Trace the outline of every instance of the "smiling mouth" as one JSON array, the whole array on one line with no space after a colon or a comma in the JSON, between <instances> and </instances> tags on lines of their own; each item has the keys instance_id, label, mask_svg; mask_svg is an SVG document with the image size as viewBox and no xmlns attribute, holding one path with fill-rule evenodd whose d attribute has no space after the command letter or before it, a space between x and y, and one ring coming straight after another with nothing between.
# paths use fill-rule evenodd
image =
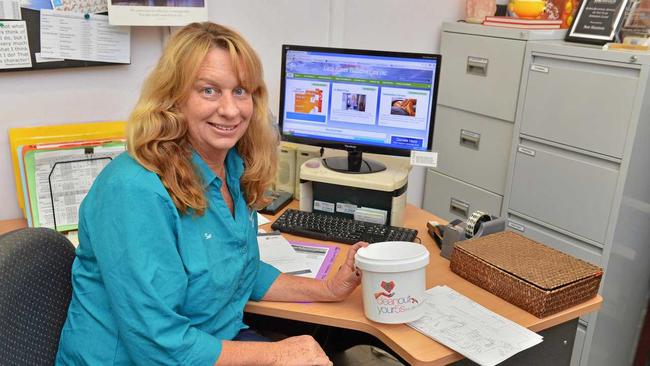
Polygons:
<instances>
[{"instance_id":1,"label":"smiling mouth","mask_svg":"<svg viewBox=\"0 0 650 366\"><path fill-rule=\"evenodd\" d=\"M207 123L218 130L226 132L235 130L237 128L238 124L233 126L231 125L223 125L215 123L209 122Z\"/></svg>"}]
</instances>

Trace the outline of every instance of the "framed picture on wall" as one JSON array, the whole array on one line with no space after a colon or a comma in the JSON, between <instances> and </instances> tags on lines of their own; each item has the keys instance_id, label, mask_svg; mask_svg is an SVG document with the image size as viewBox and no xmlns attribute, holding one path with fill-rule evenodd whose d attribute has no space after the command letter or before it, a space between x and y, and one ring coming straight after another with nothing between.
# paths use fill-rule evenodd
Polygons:
<instances>
[{"instance_id":1,"label":"framed picture on wall","mask_svg":"<svg viewBox=\"0 0 650 366\"><path fill-rule=\"evenodd\" d=\"M565 40L571 42L587 43L601 45L614 41L624 13L627 5L628 0L583 0L577 13L576 18L567 33Z\"/></svg>"}]
</instances>

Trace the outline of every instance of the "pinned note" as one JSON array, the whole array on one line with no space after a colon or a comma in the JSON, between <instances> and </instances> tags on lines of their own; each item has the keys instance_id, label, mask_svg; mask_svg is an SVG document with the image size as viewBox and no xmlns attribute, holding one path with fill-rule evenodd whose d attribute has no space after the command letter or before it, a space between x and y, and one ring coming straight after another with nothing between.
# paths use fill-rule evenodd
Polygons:
<instances>
[{"instance_id":1,"label":"pinned note","mask_svg":"<svg viewBox=\"0 0 650 366\"><path fill-rule=\"evenodd\" d=\"M0 0L0 19L7 19L20 20L21 18L20 5L20 1L16 0Z\"/></svg>"},{"instance_id":2,"label":"pinned note","mask_svg":"<svg viewBox=\"0 0 650 366\"><path fill-rule=\"evenodd\" d=\"M85 14L69 12L46 10L42 10L40 14L40 24L41 56L48 58L59 58L103 62L130 63L130 28L113 26L108 25L108 16L95 14Z\"/></svg>"},{"instance_id":3,"label":"pinned note","mask_svg":"<svg viewBox=\"0 0 650 366\"><path fill-rule=\"evenodd\" d=\"M23 68L27 68L32 66L28 41L26 23L25 21L0 21L0 69Z\"/></svg>"}]
</instances>

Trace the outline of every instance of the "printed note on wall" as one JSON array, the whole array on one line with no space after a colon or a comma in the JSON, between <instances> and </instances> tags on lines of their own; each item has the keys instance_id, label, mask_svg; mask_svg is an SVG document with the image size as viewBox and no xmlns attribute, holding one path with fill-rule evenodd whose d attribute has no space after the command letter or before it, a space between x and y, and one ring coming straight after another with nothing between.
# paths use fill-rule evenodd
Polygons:
<instances>
[{"instance_id":1,"label":"printed note on wall","mask_svg":"<svg viewBox=\"0 0 650 366\"><path fill-rule=\"evenodd\" d=\"M42 57L117 63L130 63L130 27L112 26L108 24L108 16L95 14L85 14L69 12L48 10L40 10L40 34L41 48L40 52Z\"/></svg>"},{"instance_id":2,"label":"printed note on wall","mask_svg":"<svg viewBox=\"0 0 650 366\"><path fill-rule=\"evenodd\" d=\"M5 19L10 20L8 19L18 20L22 19L20 9L20 0L0 0L0 19Z\"/></svg>"},{"instance_id":3,"label":"printed note on wall","mask_svg":"<svg viewBox=\"0 0 650 366\"><path fill-rule=\"evenodd\" d=\"M0 21L0 69L23 68L28 68L32 66L28 41L26 23L25 21Z\"/></svg>"}]
</instances>

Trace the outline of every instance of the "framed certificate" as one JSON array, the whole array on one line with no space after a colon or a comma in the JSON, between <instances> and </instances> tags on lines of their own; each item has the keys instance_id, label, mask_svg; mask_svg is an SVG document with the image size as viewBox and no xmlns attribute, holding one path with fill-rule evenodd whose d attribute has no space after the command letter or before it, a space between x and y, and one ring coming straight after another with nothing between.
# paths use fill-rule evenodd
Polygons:
<instances>
[{"instance_id":1,"label":"framed certificate","mask_svg":"<svg viewBox=\"0 0 650 366\"><path fill-rule=\"evenodd\" d=\"M628 0L583 0L575 20L567 34L565 40L571 42L588 43L602 45L606 43L611 42L615 39L617 31L624 13Z\"/></svg>"}]
</instances>

